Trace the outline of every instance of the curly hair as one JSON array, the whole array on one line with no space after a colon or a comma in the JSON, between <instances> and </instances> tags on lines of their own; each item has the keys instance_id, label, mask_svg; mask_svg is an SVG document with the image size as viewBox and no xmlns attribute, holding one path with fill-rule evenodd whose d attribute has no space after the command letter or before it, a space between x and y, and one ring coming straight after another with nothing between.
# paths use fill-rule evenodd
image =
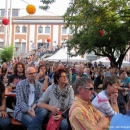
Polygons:
<instances>
[{"instance_id":1,"label":"curly hair","mask_svg":"<svg viewBox=\"0 0 130 130\"><path fill-rule=\"evenodd\" d=\"M22 73L25 74L25 64L24 63L19 61L19 62L16 63L13 69L14 70L14 74L17 74L17 69L18 65L22 65L23 71Z\"/></svg>"}]
</instances>

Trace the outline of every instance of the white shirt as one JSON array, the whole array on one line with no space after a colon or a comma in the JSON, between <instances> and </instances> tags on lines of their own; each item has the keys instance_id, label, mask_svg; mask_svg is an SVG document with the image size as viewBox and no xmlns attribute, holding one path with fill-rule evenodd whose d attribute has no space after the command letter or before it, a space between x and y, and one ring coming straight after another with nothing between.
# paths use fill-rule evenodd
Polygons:
<instances>
[{"instance_id":1,"label":"white shirt","mask_svg":"<svg viewBox=\"0 0 130 130\"><path fill-rule=\"evenodd\" d=\"M34 103L35 93L35 89L34 84L28 84L30 85L29 90L29 98L28 103L29 109L31 109Z\"/></svg>"}]
</instances>

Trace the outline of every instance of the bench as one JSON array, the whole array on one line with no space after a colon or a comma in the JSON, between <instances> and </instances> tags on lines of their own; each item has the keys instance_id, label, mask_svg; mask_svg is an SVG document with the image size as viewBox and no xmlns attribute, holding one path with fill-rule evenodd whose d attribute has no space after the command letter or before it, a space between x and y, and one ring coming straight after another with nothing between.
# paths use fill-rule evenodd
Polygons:
<instances>
[{"instance_id":1,"label":"bench","mask_svg":"<svg viewBox=\"0 0 130 130\"><path fill-rule=\"evenodd\" d=\"M22 126L22 124L15 119L14 118L10 118L12 125Z\"/></svg>"},{"instance_id":2,"label":"bench","mask_svg":"<svg viewBox=\"0 0 130 130\"><path fill-rule=\"evenodd\" d=\"M13 118L10 118L12 125L17 126L23 126L20 122ZM43 126L41 127L46 128L47 124L43 123Z\"/></svg>"}]
</instances>

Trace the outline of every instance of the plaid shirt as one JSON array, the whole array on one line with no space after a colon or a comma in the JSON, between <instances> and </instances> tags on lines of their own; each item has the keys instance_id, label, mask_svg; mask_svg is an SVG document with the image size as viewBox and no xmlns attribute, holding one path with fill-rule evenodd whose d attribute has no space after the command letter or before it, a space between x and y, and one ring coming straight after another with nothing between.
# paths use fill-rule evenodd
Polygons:
<instances>
[{"instance_id":1,"label":"plaid shirt","mask_svg":"<svg viewBox=\"0 0 130 130\"><path fill-rule=\"evenodd\" d=\"M21 119L22 113L26 113L29 108L28 104L29 96L29 87L30 87L29 83L27 79L20 81L17 86L16 89L16 104L14 112L14 118L20 121L21 121ZM34 104L38 104L37 103L39 99L42 95L42 86L40 82L36 81L35 81L34 85L35 89L35 95Z\"/></svg>"}]
</instances>

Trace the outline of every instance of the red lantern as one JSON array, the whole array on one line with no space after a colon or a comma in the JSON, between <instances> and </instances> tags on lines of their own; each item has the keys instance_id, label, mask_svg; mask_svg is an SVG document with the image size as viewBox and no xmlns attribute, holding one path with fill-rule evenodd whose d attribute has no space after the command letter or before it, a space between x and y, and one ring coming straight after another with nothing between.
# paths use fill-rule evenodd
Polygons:
<instances>
[{"instance_id":1,"label":"red lantern","mask_svg":"<svg viewBox=\"0 0 130 130\"><path fill-rule=\"evenodd\" d=\"M49 38L48 37L47 42L50 42L52 40Z\"/></svg>"},{"instance_id":2,"label":"red lantern","mask_svg":"<svg viewBox=\"0 0 130 130\"><path fill-rule=\"evenodd\" d=\"M4 18L3 17L2 22L4 25L8 25L9 23L9 19L8 18Z\"/></svg>"},{"instance_id":3,"label":"red lantern","mask_svg":"<svg viewBox=\"0 0 130 130\"><path fill-rule=\"evenodd\" d=\"M99 30L99 35L101 38L104 34L104 31L103 30Z\"/></svg>"}]
</instances>

